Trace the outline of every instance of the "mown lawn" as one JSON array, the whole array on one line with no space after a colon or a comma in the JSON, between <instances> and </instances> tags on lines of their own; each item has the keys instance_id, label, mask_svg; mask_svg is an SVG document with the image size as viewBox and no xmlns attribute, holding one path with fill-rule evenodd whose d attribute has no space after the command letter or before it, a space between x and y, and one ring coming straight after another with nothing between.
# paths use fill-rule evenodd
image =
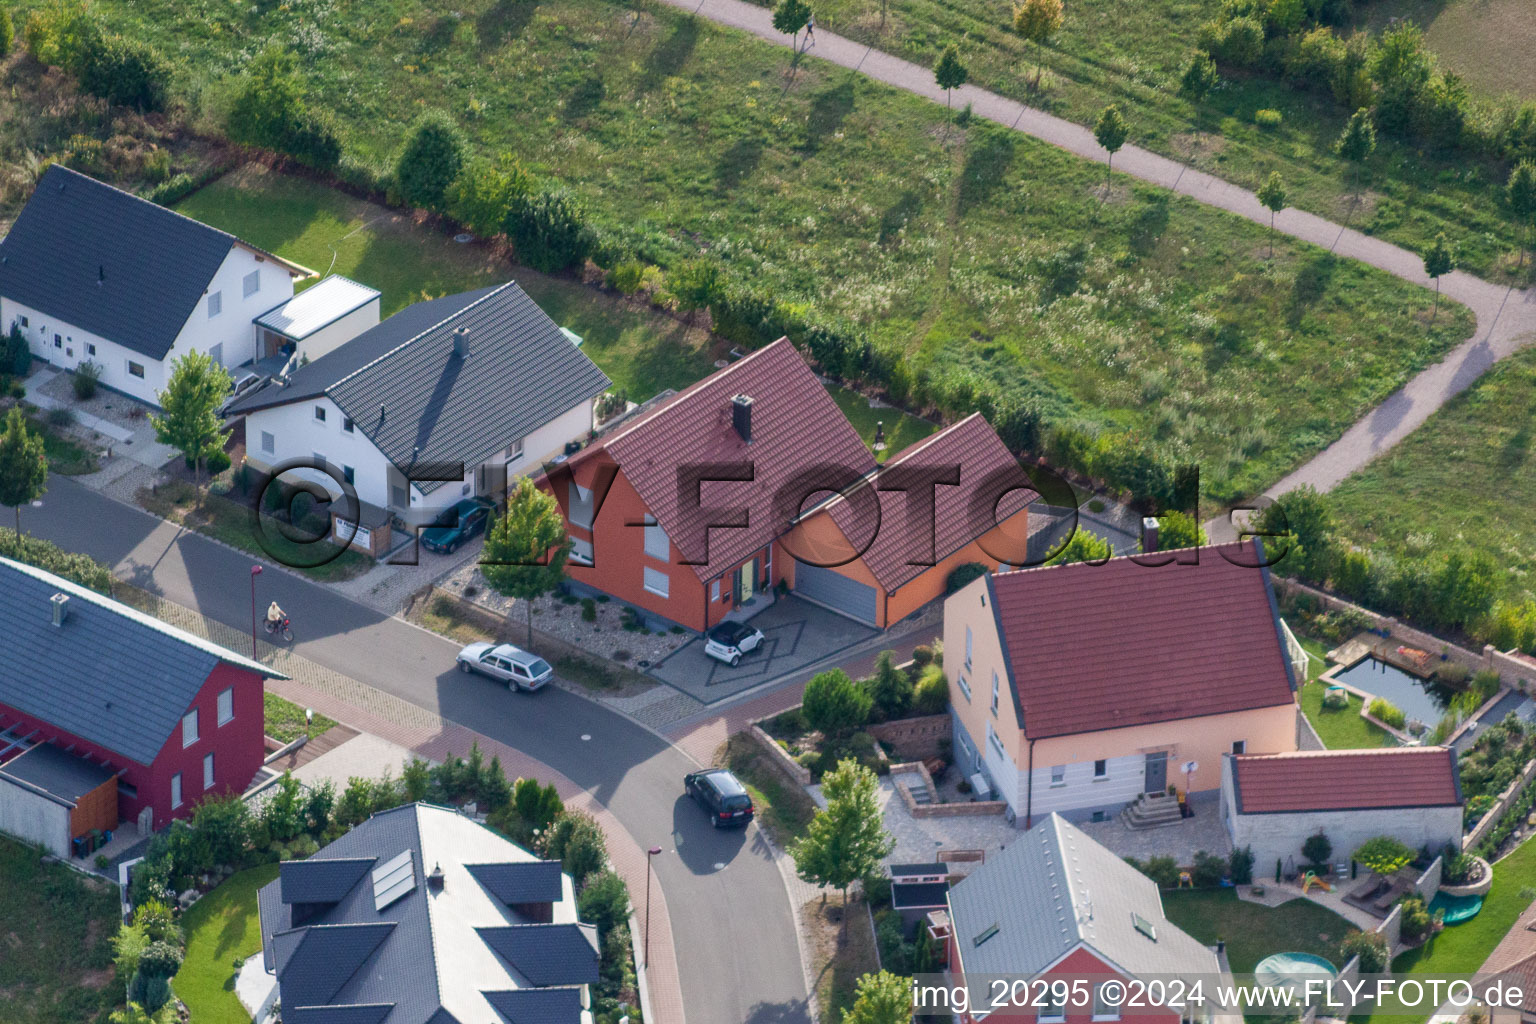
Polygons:
<instances>
[{"instance_id":1,"label":"mown lawn","mask_svg":"<svg viewBox=\"0 0 1536 1024\"><path fill-rule=\"evenodd\" d=\"M1353 749L1396 745L1395 741L1384 730L1360 717L1362 703L1360 699L1351 695L1348 706L1340 710L1322 707L1325 685L1311 680L1301 688L1299 699L1302 710L1324 744L1328 749Z\"/></svg>"},{"instance_id":2,"label":"mown lawn","mask_svg":"<svg viewBox=\"0 0 1536 1024\"><path fill-rule=\"evenodd\" d=\"M1305 952L1319 955L1339 965L1339 942L1353 928L1343 917L1318 904L1300 897L1273 908L1240 900L1233 889L1185 890L1161 894L1167 919L1205 945L1225 939L1231 970L1236 974L1249 974L1265 956L1280 952ZM1264 865L1255 865L1255 881L1265 881Z\"/></svg>"},{"instance_id":3,"label":"mown lawn","mask_svg":"<svg viewBox=\"0 0 1536 1024\"><path fill-rule=\"evenodd\" d=\"M306 733L305 709L273 693L264 693L264 706L265 734L284 743L292 742ZM318 736L337 723L323 715L316 713L308 728L311 737Z\"/></svg>"},{"instance_id":4,"label":"mown lawn","mask_svg":"<svg viewBox=\"0 0 1536 1024\"><path fill-rule=\"evenodd\" d=\"M42 865L35 848L0 837L0 1024L81 1024L105 1021L109 1010L121 1004L123 991L112 966L111 938L117 931L119 906L114 886L92 883L63 865Z\"/></svg>"},{"instance_id":5,"label":"mown lawn","mask_svg":"<svg viewBox=\"0 0 1536 1024\"><path fill-rule=\"evenodd\" d=\"M808 795L772 766L762 749L744 734L737 734L728 740L715 759L715 763L723 763L740 778L751 794L757 821L781 848L787 848L789 843L803 835L816 810L815 804Z\"/></svg>"},{"instance_id":6,"label":"mown lawn","mask_svg":"<svg viewBox=\"0 0 1536 1024\"><path fill-rule=\"evenodd\" d=\"M938 430L938 425L911 415L892 407L872 408L867 398L859 393L838 387L828 387L829 392L844 414L864 439L872 452L877 431L883 426L886 450L875 453L876 461L881 463Z\"/></svg>"},{"instance_id":7,"label":"mown lawn","mask_svg":"<svg viewBox=\"0 0 1536 1024\"><path fill-rule=\"evenodd\" d=\"M1264 75L1233 74L1206 101L1194 102L1179 94L1179 77L1194 48L1195 30L1222 10L1221 0L1154 0L1129 7L1121 0L1076 0L1067 4L1065 27L1043 51L1013 33L1009 5L983 0L817 0L816 24L931 67L945 46L957 43L974 83L1089 126L1107 103L1119 103L1132 127L1131 141L1252 189L1277 169L1286 180L1291 203L1419 251L1441 230L1460 243L1465 265L1486 277L1513 266L1519 236L1499 193L1509 169L1468 152L1437 153L1384 136L1367 170L1368 200L1356 203L1351 168L1332 151L1349 113L1328 97ZM1536 97L1536 23L1525 0L1373 0L1355 5L1366 26L1377 31L1396 15L1429 26L1428 43L1488 101L1508 91ZM1278 129L1260 129L1253 118L1260 108L1281 111L1284 121ZM1046 67L1042 90L1033 89L1037 63Z\"/></svg>"},{"instance_id":8,"label":"mown lawn","mask_svg":"<svg viewBox=\"0 0 1536 1024\"><path fill-rule=\"evenodd\" d=\"M1395 447L1331 490L1329 497L1343 536L1393 555L1421 556L1455 542L1488 552L1500 568L1505 597L1518 600L1536 595L1536 452L1531 451L1536 432L1536 349L1505 359Z\"/></svg>"},{"instance_id":9,"label":"mown lawn","mask_svg":"<svg viewBox=\"0 0 1536 1024\"><path fill-rule=\"evenodd\" d=\"M1201 463L1207 494L1220 498L1258 491L1327 442L1471 329L1466 313L1452 307L1428 325L1429 292L1283 240L1270 262L1263 227L1121 180L1101 199L1102 167L993 126L945 127L945 109L808 58L792 72L787 51L664 8L646 9L632 29L628 9L594 0L473 0L451 13L420 0L349 0L246 6L215 0L109 0L97 6L112 22L161 45L214 91L266 42L302 43L311 88L340 121L353 158L387 168L412 112L439 105L460 121L480 155L508 154L577 190L602 231L657 263L672 264L708 249L738 281L855 321L922 382L949 378L1038 399L1048 419L1135 432L1177 458ZM298 224L274 218L273 234L249 233L280 251L303 236ZM300 258L324 270L329 252ZM648 389L609 372L636 396Z\"/></svg>"},{"instance_id":10,"label":"mown lawn","mask_svg":"<svg viewBox=\"0 0 1536 1024\"><path fill-rule=\"evenodd\" d=\"M261 934L256 898L257 890L278 875L278 864L268 864L236 873L198 901L180 920L186 939L185 960L172 981L173 992L188 1006L193 1024L249 1024L250 1019L235 994L236 960L261 955Z\"/></svg>"}]
</instances>

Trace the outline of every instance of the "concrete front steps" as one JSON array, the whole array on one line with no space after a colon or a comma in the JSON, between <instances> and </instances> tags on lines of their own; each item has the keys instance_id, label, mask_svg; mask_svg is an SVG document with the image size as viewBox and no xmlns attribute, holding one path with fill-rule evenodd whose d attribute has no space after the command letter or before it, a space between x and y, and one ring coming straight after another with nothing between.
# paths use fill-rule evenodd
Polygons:
<instances>
[{"instance_id":1,"label":"concrete front steps","mask_svg":"<svg viewBox=\"0 0 1536 1024\"><path fill-rule=\"evenodd\" d=\"M1121 818L1128 828L1135 830L1142 830L1177 825L1183 820L1177 798L1163 793L1161 794L1143 794L1125 808L1121 813Z\"/></svg>"}]
</instances>

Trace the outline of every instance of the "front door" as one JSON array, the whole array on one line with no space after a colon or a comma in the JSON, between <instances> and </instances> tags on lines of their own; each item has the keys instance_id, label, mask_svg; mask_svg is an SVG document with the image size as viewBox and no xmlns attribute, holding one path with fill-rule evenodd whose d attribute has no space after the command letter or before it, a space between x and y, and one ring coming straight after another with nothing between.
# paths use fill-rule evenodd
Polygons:
<instances>
[{"instance_id":1,"label":"front door","mask_svg":"<svg viewBox=\"0 0 1536 1024\"><path fill-rule=\"evenodd\" d=\"M753 560L739 568L734 574L734 597L737 605L743 604L751 600L755 591L756 572L757 560Z\"/></svg>"},{"instance_id":2,"label":"front door","mask_svg":"<svg viewBox=\"0 0 1536 1024\"><path fill-rule=\"evenodd\" d=\"M1166 791L1167 781L1167 751L1146 754L1144 793L1162 793Z\"/></svg>"}]
</instances>

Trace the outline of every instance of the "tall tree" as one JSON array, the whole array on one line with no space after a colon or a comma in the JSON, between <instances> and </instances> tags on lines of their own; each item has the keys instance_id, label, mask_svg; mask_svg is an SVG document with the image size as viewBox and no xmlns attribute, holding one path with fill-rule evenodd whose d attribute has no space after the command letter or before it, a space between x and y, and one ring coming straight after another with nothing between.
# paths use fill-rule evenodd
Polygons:
<instances>
[{"instance_id":1,"label":"tall tree","mask_svg":"<svg viewBox=\"0 0 1536 1024\"><path fill-rule=\"evenodd\" d=\"M205 352L193 350L178 358L172 365L172 371L166 389L156 396L165 414L151 417L158 440L179 450L193 466L195 483L201 484L201 472L208 458L222 447L227 435L217 414L217 409L232 387L229 373Z\"/></svg>"},{"instance_id":2,"label":"tall tree","mask_svg":"<svg viewBox=\"0 0 1536 1024\"><path fill-rule=\"evenodd\" d=\"M458 126L443 111L428 111L418 119L412 135L399 155L396 166L396 179L402 198L413 207L441 211L448 190L458 177L463 167L466 144Z\"/></svg>"},{"instance_id":3,"label":"tall tree","mask_svg":"<svg viewBox=\"0 0 1536 1024\"><path fill-rule=\"evenodd\" d=\"M780 0L773 10L772 23L775 29L792 35L792 49L798 53L798 33L805 27L812 12L810 6L803 0Z\"/></svg>"},{"instance_id":4,"label":"tall tree","mask_svg":"<svg viewBox=\"0 0 1536 1024\"><path fill-rule=\"evenodd\" d=\"M1053 34L1060 30L1064 22L1063 0L1021 0L1013 7L1013 22L1015 30L1025 39L1035 44L1037 52L1037 69L1033 88L1038 90L1043 72L1043 48Z\"/></svg>"},{"instance_id":5,"label":"tall tree","mask_svg":"<svg viewBox=\"0 0 1536 1024\"><path fill-rule=\"evenodd\" d=\"M1435 283L1436 295L1432 315L1432 320L1437 316L1440 293L1440 278L1454 269L1454 257L1452 249L1446 238L1445 234L1441 231L1424 254L1424 268L1426 273Z\"/></svg>"},{"instance_id":6,"label":"tall tree","mask_svg":"<svg viewBox=\"0 0 1536 1024\"><path fill-rule=\"evenodd\" d=\"M910 983L906 978L883 970L861 976L857 983L855 1003L842 1018L842 1024L909 1024L912 1018L912 995Z\"/></svg>"},{"instance_id":7,"label":"tall tree","mask_svg":"<svg viewBox=\"0 0 1536 1024\"><path fill-rule=\"evenodd\" d=\"M41 436L30 431L20 408L14 405L7 415L4 432L0 434L0 504L13 506L15 513L16 536L20 539L20 507L41 495L45 488L48 474L44 441Z\"/></svg>"},{"instance_id":8,"label":"tall tree","mask_svg":"<svg viewBox=\"0 0 1536 1024\"><path fill-rule=\"evenodd\" d=\"M1521 234L1521 246L1520 265L1523 266L1530 228L1536 221L1536 162L1522 160L1511 172L1506 187L1506 194Z\"/></svg>"},{"instance_id":9,"label":"tall tree","mask_svg":"<svg viewBox=\"0 0 1536 1024\"><path fill-rule=\"evenodd\" d=\"M1376 133L1369 109L1362 107L1353 113L1342 132L1336 144L1337 153L1354 166L1354 188L1358 195L1360 170L1376 148Z\"/></svg>"},{"instance_id":10,"label":"tall tree","mask_svg":"<svg viewBox=\"0 0 1536 1024\"><path fill-rule=\"evenodd\" d=\"M1111 104L1102 111L1096 122L1094 129L1095 138L1108 154L1106 168L1106 191L1109 186L1113 155L1123 146L1129 135L1129 127L1117 105Z\"/></svg>"},{"instance_id":11,"label":"tall tree","mask_svg":"<svg viewBox=\"0 0 1536 1024\"><path fill-rule=\"evenodd\" d=\"M952 104L952 91L965 83L968 78L968 69L961 61L958 49L954 44L949 44L942 53L934 69L936 84L946 91L946 102L947 110Z\"/></svg>"},{"instance_id":12,"label":"tall tree","mask_svg":"<svg viewBox=\"0 0 1536 1024\"><path fill-rule=\"evenodd\" d=\"M1271 212L1270 237L1270 258L1273 259L1275 215L1287 205L1287 194L1281 175L1277 171L1271 173L1256 194L1261 204Z\"/></svg>"},{"instance_id":13,"label":"tall tree","mask_svg":"<svg viewBox=\"0 0 1536 1024\"><path fill-rule=\"evenodd\" d=\"M1309 484L1285 492L1256 516L1256 527L1263 535L1275 537L1277 546L1267 548L1272 553L1279 552L1279 572L1296 575L1313 583L1325 583L1334 569L1340 553L1339 543L1334 534L1336 525L1331 508L1325 498Z\"/></svg>"},{"instance_id":14,"label":"tall tree","mask_svg":"<svg viewBox=\"0 0 1536 1024\"><path fill-rule=\"evenodd\" d=\"M488 584L499 593L520 601L525 606L527 642L531 643L532 600L557 588L564 574L564 566L570 547L557 501L554 496L535 487L530 477L521 477L508 501L505 513L497 517L487 532L480 569Z\"/></svg>"},{"instance_id":15,"label":"tall tree","mask_svg":"<svg viewBox=\"0 0 1536 1024\"><path fill-rule=\"evenodd\" d=\"M791 845L790 852L796 863L799 877L820 887L832 886L841 890L844 904L843 926L846 931L847 915L847 889L854 882L872 875L895 846L895 839L884 829L882 814L877 798L878 781L874 773L847 757L822 778L822 787L827 806L813 817L804 836Z\"/></svg>"}]
</instances>

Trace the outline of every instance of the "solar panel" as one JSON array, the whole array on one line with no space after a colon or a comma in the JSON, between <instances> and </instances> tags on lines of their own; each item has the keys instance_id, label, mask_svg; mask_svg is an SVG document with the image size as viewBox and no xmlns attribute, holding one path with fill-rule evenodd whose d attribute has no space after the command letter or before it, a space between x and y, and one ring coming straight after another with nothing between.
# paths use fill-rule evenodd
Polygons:
<instances>
[{"instance_id":1,"label":"solar panel","mask_svg":"<svg viewBox=\"0 0 1536 1024\"><path fill-rule=\"evenodd\" d=\"M381 911L416 888L416 881L412 851L407 850L372 871L372 878L376 911Z\"/></svg>"}]
</instances>

